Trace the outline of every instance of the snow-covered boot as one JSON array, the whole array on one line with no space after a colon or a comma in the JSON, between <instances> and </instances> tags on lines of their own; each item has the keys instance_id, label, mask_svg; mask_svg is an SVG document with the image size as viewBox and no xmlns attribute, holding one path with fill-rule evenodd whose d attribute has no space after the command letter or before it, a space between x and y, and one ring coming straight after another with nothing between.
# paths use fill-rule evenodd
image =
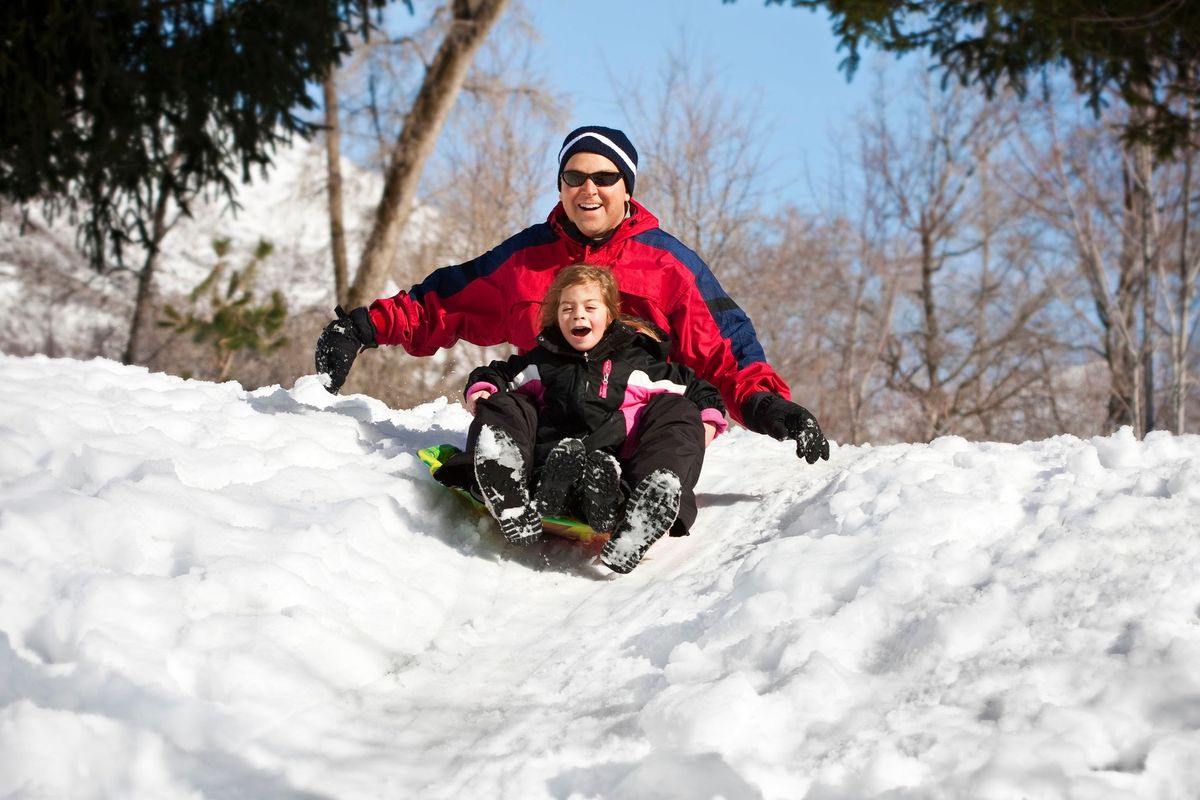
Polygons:
<instances>
[{"instance_id":1,"label":"snow-covered boot","mask_svg":"<svg viewBox=\"0 0 1200 800\"><path fill-rule=\"evenodd\" d=\"M543 532L540 517L534 508L527 489L527 469L519 448L507 432L485 424L480 431L474 454L474 469L477 483L485 504L497 521L505 538L514 544L525 545L541 539Z\"/></svg>"},{"instance_id":2,"label":"snow-covered boot","mask_svg":"<svg viewBox=\"0 0 1200 800\"><path fill-rule=\"evenodd\" d=\"M625 515L610 539L603 547L599 558L602 562L616 572L627 573L636 567L649 547L666 533L678 515L682 490L679 477L668 468L660 468L644 478L632 491L626 506Z\"/></svg>"},{"instance_id":3,"label":"snow-covered boot","mask_svg":"<svg viewBox=\"0 0 1200 800\"><path fill-rule=\"evenodd\" d=\"M621 471L619 462L613 455L599 450L588 453L584 468L583 487L584 511L585 520L595 532L609 532L614 529L620 514L622 499L620 480Z\"/></svg>"},{"instance_id":4,"label":"snow-covered boot","mask_svg":"<svg viewBox=\"0 0 1200 800\"><path fill-rule=\"evenodd\" d=\"M566 438L557 443L550 451L544 464L534 498L535 506L541 516L561 516L566 509L571 492L583 475L585 460L585 449L581 440L574 438Z\"/></svg>"}]
</instances>

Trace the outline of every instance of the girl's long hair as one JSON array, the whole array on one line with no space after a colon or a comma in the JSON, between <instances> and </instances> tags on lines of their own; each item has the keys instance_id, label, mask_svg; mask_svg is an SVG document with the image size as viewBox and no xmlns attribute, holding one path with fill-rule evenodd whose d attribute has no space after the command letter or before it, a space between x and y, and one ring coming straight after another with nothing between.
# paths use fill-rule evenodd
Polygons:
<instances>
[{"instance_id":1,"label":"girl's long hair","mask_svg":"<svg viewBox=\"0 0 1200 800\"><path fill-rule=\"evenodd\" d=\"M653 325L639 318L624 314L620 310L620 292L615 278L610 269L590 264L582 263L564 268L555 278L542 301L541 322L543 327L557 326L558 308L563 292L573 286L595 283L599 287L601 300L608 312L611 321L619 321L661 342L661 332Z\"/></svg>"},{"instance_id":2,"label":"girl's long hair","mask_svg":"<svg viewBox=\"0 0 1200 800\"><path fill-rule=\"evenodd\" d=\"M620 296L616 281L610 270L589 264L577 264L564 269L555 277L542 302L542 327L557 326L557 316L562 294L569 288L580 285L595 284L599 287L601 300L608 312L610 320L614 321L620 318Z\"/></svg>"}]
</instances>

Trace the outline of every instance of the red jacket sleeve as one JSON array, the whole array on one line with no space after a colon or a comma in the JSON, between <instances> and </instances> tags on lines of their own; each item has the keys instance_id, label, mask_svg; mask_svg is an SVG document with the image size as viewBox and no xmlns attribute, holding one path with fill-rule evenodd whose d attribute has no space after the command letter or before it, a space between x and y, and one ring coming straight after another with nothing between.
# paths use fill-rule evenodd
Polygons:
<instances>
[{"instance_id":1,"label":"red jacket sleeve","mask_svg":"<svg viewBox=\"0 0 1200 800\"><path fill-rule=\"evenodd\" d=\"M437 269L420 283L391 297L377 300L368 307L379 344L403 346L413 356L428 356L461 340L484 346L508 343L526 350L534 346L539 323L540 302L554 274L553 266L561 266L567 261L559 238L548 224L543 223L526 229L485 254L464 263Z\"/></svg>"}]
</instances>

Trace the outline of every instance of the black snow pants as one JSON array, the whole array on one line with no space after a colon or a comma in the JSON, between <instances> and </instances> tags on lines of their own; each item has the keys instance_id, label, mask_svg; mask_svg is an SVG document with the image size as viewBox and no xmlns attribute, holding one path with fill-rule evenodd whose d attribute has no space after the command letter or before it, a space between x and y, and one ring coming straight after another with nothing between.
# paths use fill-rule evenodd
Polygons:
<instances>
[{"instance_id":1,"label":"black snow pants","mask_svg":"<svg viewBox=\"0 0 1200 800\"><path fill-rule=\"evenodd\" d=\"M637 441L633 451L616 454L621 464L622 478L627 493L648 475L661 468L668 468L679 477L682 491L678 517L670 532L673 536L686 536L698 513L694 491L702 469L705 451L705 434L698 407L684 396L664 393L651 397L642 413L636 429ZM475 444L484 424L507 431L520 449L528 469L527 474L536 475L541 465L533 463L538 419L538 408L529 396L515 392L502 392L477 402L475 418L469 426L466 450L448 460L436 474L438 480L447 485L469 488L474 485L473 461Z\"/></svg>"}]
</instances>

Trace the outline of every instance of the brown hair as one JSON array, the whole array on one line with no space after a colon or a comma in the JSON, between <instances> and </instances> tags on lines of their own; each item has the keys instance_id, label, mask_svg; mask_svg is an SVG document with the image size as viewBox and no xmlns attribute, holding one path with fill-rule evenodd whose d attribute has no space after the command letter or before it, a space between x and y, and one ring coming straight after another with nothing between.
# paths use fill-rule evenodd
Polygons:
<instances>
[{"instance_id":1,"label":"brown hair","mask_svg":"<svg viewBox=\"0 0 1200 800\"><path fill-rule=\"evenodd\" d=\"M623 315L619 320L626 325L644 334L655 341L663 341L663 332L657 328L654 324L638 317Z\"/></svg>"},{"instance_id":2,"label":"brown hair","mask_svg":"<svg viewBox=\"0 0 1200 800\"><path fill-rule=\"evenodd\" d=\"M589 264L577 264L564 269L555 277L542 302L542 327L556 326L558 309L563 291L574 286L593 283L599 286L602 301L608 312L611 321L615 321L621 318L620 307L620 296L616 281L610 270Z\"/></svg>"},{"instance_id":3,"label":"brown hair","mask_svg":"<svg viewBox=\"0 0 1200 800\"><path fill-rule=\"evenodd\" d=\"M582 263L566 267L555 277L542 302L542 312L541 321L543 327L551 327L557 324L558 307L563 293L568 288L579 285L594 283L599 287L602 302L606 307L611 321L620 321L656 340L661 340L661 334L653 325L638 318L623 314L620 310L620 294L615 277L608 268Z\"/></svg>"}]
</instances>

